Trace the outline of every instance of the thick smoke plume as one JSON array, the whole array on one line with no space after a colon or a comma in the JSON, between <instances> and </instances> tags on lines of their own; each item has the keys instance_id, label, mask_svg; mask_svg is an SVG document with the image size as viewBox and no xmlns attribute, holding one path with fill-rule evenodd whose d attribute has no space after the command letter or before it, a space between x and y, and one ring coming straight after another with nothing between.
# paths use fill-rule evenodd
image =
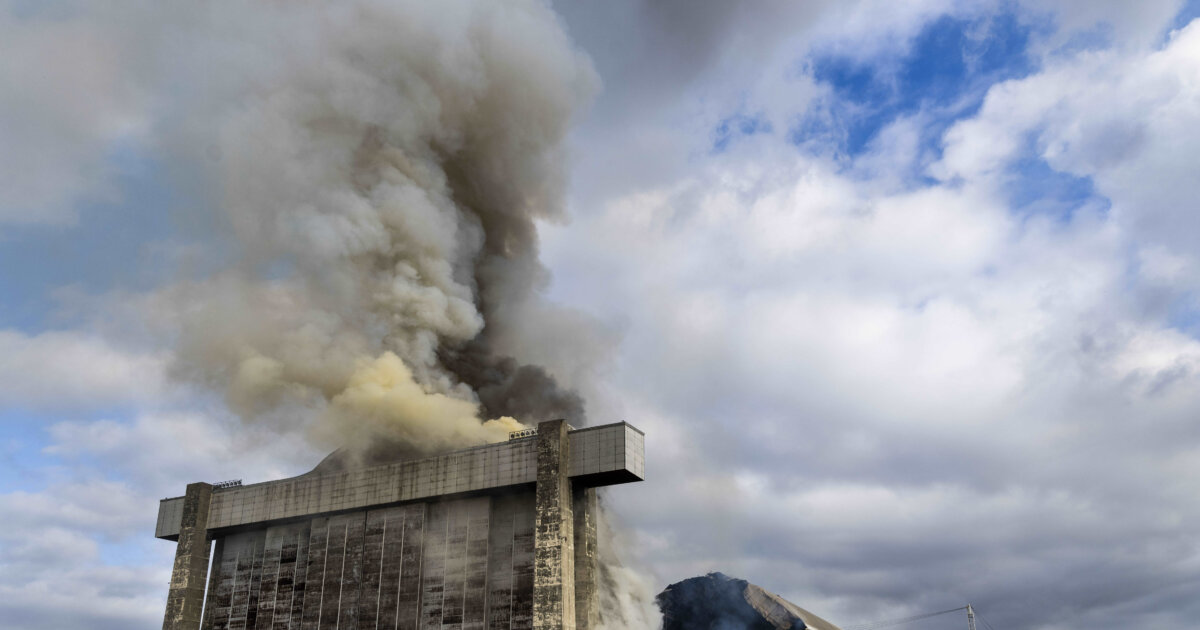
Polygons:
<instances>
[{"instance_id":1,"label":"thick smoke plume","mask_svg":"<svg viewBox=\"0 0 1200 630\"><path fill-rule=\"evenodd\" d=\"M425 453L500 439L523 423L562 417L582 423L583 402L542 367L521 363L529 335L554 311L538 304L547 273L539 262L535 221L561 218L564 182L562 142L574 113L589 100L597 82L589 62L572 45L550 8L536 1L261 2L241 7L263 28L226 28L249 69L228 68L244 77L189 138L203 148L227 226L237 244L230 267L180 292L185 303L177 372L223 390L232 408L244 417L290 424L307 417L310 434L323 445L367 452L386 446L402 452Z\"/></svg>"},{"instance_id":2,"label":"thick smoke plume","mask_svg":"<svg viewBox=\"0 0 1200 630\"><path fill-rule=\"evenodd\" d=\"M538 259L537 222L562 217L565 172L563 142L573 116L589 101L598 83L588 59L575 49L548 5L532 0L255 1L236 6L236 20L221 13L226 5L190 4L194 24L170 36L185 42L198 30L216 59L198 73L211 77L188 119L180 123L181 148L207 169L222 229L232 234L228 264L173 293L181 308L176 372L222 392L230 407L247 421L274 423L282 431L304 430L320 446L343 449L321 466L342 466L437 452L502 439L522 424L563 417L578 425L585 421L583 399L558 379L578 385L599 345L589 325L540 298L548 276ZM636 574L605 564L608 627L652 626L620 611L646 602L617 593Z\"/></svg>"}]
</instances>

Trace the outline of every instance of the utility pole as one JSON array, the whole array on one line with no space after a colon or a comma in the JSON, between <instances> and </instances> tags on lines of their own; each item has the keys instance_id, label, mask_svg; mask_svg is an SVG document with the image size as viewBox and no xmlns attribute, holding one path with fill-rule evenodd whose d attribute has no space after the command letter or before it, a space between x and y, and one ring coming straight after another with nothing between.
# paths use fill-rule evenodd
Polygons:
<instances>
[{"instance_id":1,"label":"utility pole","mask_svg":"<svg viewBox=\"0 0 1200 630\"><path fill-rule=\"evenodd\" d=\"M968 626L968 630L976 630L974 610L969 602L966 607Z\"/></svg>"}]
</instances>

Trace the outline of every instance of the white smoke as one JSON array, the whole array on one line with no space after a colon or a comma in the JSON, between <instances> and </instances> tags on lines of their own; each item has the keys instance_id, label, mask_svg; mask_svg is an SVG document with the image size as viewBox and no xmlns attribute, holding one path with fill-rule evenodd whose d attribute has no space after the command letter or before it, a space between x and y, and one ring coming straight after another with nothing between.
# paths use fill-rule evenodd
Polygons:
<instances>
[{"instance_id":1,"label":"white smoke","mask_svg":"<svg viewBox=\"0 0 1200 630\"><path fill-rule=\"evenodd\" d=\"M614 526L615 516L601 501L598 523L600 584L599 595L600 612L598 630L654 630L661 627L661 615L655 600L655 588L646 571L630 565L627 558L622 557L622 550L633 548L627 532Z\"/></svg>"},{"instance_id":2,"label":"white smoke","mask_svg":"<svg viewBox=\"0 0 1200 630\"><path fill-rule=\"evenodd\" d=\"M222 389L233 409L246 418L291 422L308 417L311 435L325 445L367 447L382 439L422 453L501 438L519 422L583 415L579 396L558 387L547 371L512 358L512 339L528 340L521 315L554 313L538 304L545 271L537 259L536 221L561 219L565 156L562 143L572 117L591 97L597 82L587 58L575 49L550 8L539 2L366 0L350 3L314 0L220 5L187 12L199 25L179 26L191 37L240 53L221 58L205 72L218 74L181 127L180 147L206 166L220 215L235 245L230 266L178 292L184 306L175 372Z\"/></svg>"},{"instance_id":3,"label":"white smoke","mask_svg":"<svg viewBox=\"0 0 1200 630\"><path fill-rule=\"evenodd\" d=\"M557 380L579 385L602 346L586 318L548 304L539 295L548 275L539 261L536 221L562 219L566 159L563 144L573 116L589 101L599 83L586 56L576 50L548 5L534 0L355 0L255 0L246 3L141 5L146 12L159 12L165 57L166 76L186 87L188 97L164 147L183 156L208 186L221 250L213 271L167 292L177 338L174 374L220 391L233 411L249 421L274 424L281 432L303 431L319 445L367 458L436 452L502 439L525 423L561 417L583 424L583 399ZM607 627L654 627L649 585L610 554L617 543L604 518L603 599Z\"/></svg>"}]
</instances>

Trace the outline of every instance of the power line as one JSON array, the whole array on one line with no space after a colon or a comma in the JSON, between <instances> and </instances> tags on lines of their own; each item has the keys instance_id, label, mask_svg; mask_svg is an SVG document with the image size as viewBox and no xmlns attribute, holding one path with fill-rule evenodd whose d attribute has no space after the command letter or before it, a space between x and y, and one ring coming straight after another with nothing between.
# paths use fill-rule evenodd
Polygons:
<instances>
[{"instance_id":1,"label":"power line","mask_svg":"<svg viewBox=\"0 0 1200 630\"><path fill-rule=\"evenodd\" d=\"M988 630L995 630L993 626L976 610L975 611L976 617L980 619Z\"/></svg>"},{"instance_id":2,"label":"power line","mask_svg":"<svg viewBox=\"0 0 1200 630\"><path fill-rule=\"evenodd\" d=\"M928 618L945 614L966 610L967 606L908 617L888 620L884 620L852 626L845 626L842 630L871 630L909 623Z\"/></svg>"}]
</instances>

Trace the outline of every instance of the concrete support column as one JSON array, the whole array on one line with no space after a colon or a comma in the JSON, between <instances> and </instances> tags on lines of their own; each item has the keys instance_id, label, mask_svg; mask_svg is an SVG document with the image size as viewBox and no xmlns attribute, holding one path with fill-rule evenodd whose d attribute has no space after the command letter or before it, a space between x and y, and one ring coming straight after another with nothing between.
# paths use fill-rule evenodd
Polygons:
<instances>
[{"instance_id":1,"label":"concrete support column","mask_svg":"<svg viewBox=\"0 0 1200 630\"><path fill-rule=\"evenodd\" d=\"M598 509L597 490L593 488L575 488L573 492L574 532L574 562L576 625L576 630L593 630L599 624L599 609L598 592L599 570L597 545Z\"/></svg>"},{"instance_id":2,"label":"concrete support column","mask_svg":"<svg viewBox=\"0 0 1200 630\"><path fill-rule=\"evenodd\" d=\"M200 626L209 561L210 542L207 536L207 526L213 486L206 483L191 483L187 487L182 510L182 518L162 630L197 630Z\"/></svg>"},{"instance_id":3,"label":"concrete support column","mask_svg":"<svg viewBox=\"0 0 1200 630\"><path fill-rule=\"evenodd\" d=\"M537 442L537 471L535 509L533 616L533 630L574 630L576 626L574 550L574 524L571 485L569 477L569 451L568 428L564 419L539 423Z\"/></svg>"}]
</instances>

